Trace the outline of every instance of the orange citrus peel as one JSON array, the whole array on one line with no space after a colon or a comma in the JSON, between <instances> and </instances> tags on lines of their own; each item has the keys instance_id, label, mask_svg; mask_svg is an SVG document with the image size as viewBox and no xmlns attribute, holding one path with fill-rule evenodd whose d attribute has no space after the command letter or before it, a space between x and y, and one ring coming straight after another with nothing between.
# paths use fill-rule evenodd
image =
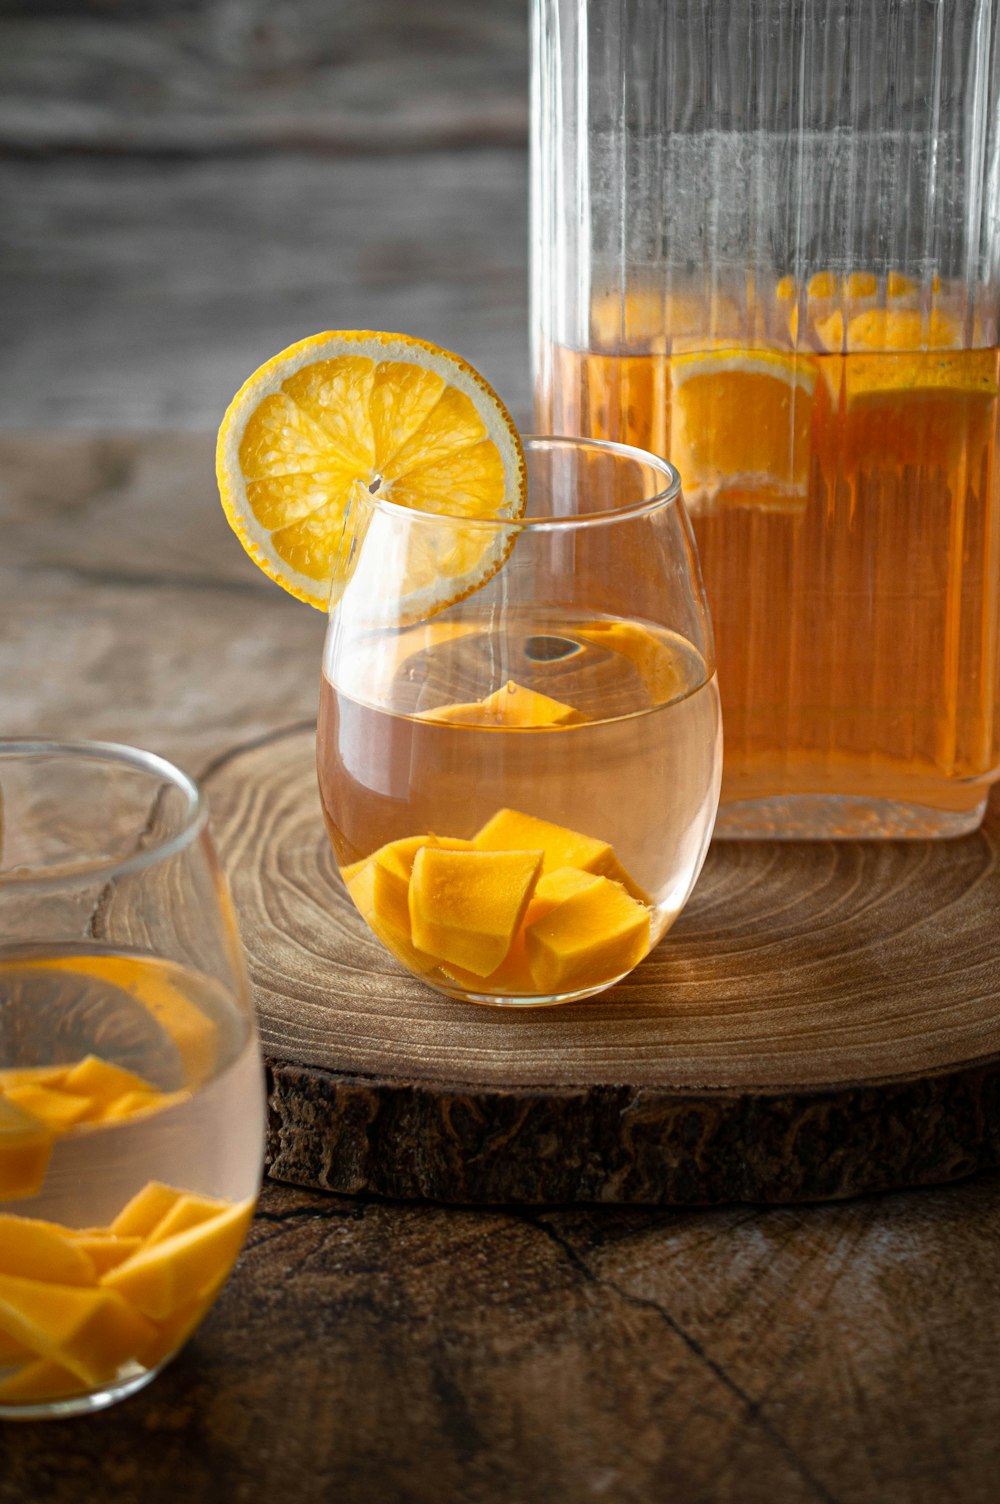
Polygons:
<instances>
[{"instance_id":1,"label":"orange citrus peel","mask_svg":"<svg viewBox=\"0 0 1000 1504\"><path fill-rule=\"evenodd\" d=\"M526 471L522 447L510 415L490 385L460 357L411 336L368 331L319 333L280 352L251 376L234 397L221 424L217 447L217 479L225 514L248 554L266 574L294 596L324 611L343 591L360 500L365 492L417 512L468 521L471 525L418 529L408 541L407 568L399 584L399 615L415 620L456 602L489 579L509 552L510 540L474 523L520 518L526 506Z\"/></svg>"}]
</instances>

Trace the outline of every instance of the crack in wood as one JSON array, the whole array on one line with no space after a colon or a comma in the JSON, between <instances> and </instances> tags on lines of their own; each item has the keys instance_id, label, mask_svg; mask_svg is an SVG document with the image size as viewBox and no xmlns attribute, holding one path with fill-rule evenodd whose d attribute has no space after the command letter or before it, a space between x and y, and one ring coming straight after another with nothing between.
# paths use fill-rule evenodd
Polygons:
<instances>
[{"instance_id":1,"label":"crack in wood","mask_svg":"<svg viewBox=\"0 0 1000 1504\"><path fill-rule=\"evenodd\" d=\"M788 1440L763 1411L759 1402L754 1400L747 1392L684 1326L659 1302L649 1297L638 1296L627 1290L616 1281L594 1271L577 1249L544 1218L525 1212L518 1215L527 1225L537 1228L563 1253L567 1260L588 1284L609 1292L634 1309L646 1311L654 1315L681 1341L691 1354L742 1406L746 1421L758 1426L769 1438L822 1504L838 1504L838 1499L813 1473Z\"/></svg>"}]
</instances>

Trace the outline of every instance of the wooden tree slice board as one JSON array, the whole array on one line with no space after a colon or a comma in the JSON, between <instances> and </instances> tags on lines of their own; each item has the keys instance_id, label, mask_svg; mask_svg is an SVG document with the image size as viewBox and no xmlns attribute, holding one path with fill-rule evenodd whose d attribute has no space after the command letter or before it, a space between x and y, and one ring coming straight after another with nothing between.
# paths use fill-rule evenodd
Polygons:
<instances>
[{"instance_id":1,"label":"wooden tree slice board","mask_svg":"<svg viewBox=\"0 0 1000 1504\"><path fill-rule=\"evenodd\" d=\"M207 776L214 830L237 907L271 1080L269 1170L276 1179L336 1190L469 1203L600 1201L673 1204L824 1199L958 1178L1000 1162L1000 804L995 796L980 832L951 842L714 843L694 896L672 932L623 984L585 1003L553 1009L508 1011L455 1002L406 975L367 931L340 882L323 827L315 778L313 730L299 727L229 754Z\"/></svg>"}]
</instances>

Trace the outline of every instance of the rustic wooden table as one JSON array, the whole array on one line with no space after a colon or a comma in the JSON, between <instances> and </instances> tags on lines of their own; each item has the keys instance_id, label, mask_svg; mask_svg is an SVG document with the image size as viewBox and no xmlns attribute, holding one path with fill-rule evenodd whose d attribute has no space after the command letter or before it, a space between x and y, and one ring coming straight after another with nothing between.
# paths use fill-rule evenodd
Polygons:
<instances>
[{"instance_id":1,"label":"rustic wooden table","mask_svg":"<svg viewBox=\"0 0 1000 1504\"><path fill-rule=\"evenodd\" d=\"M462 348L525 414L523 8L519 2L392 4L189 5L173 17L149 4L125 27L104 7L45 26L14 5L0 29L0 184L5 190L3 419L9 431L0 444L0 725L5 734L55 733L124 739L159 750L197 773L232 744L314 714L323 619L272 588L242 556L215 502L210 441L206 431L245 371L293 337L327 324L397 325ZM246 1251L202 1332L149 1390L102 1417L0 1431L2 1504L123 1504L273 1499L492 1504L605 1498L619 1504L837 1500L841 1504L993 1504L1000 1490L1000 1175L945 1188L790 1210L465 1209L364 1200L266 1185Z\"/></svg>"}]
</instances>

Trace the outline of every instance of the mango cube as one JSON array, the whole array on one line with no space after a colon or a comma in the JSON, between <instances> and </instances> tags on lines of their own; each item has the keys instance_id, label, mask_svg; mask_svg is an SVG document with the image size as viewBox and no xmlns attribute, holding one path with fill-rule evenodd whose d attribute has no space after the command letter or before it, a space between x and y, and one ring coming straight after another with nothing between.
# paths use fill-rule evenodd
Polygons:
<instances>
[{"instance_id":1,"label":"mango cube","mask_svg":"<svg viewBox=\"0 0 1000 1504\"><path fill-rule=\"evenodd\" d=\"M150 1368L155 1367L174 1352L185 1342L202 1320L225 1277L225 1270L217 1282L194 1300L182 1304L164 1320L151 1322L157 1334L144 1353L143 1362Z\"/></svg>"},{"instance_id":2,"label":"mango cube","mask_svg":"<svg viewBox=\"0 0 1000 1504\"><path fill-rule=\"evenodd\" d=\"M149 1243L102 1277L102 1288L108 1293L117 1293L145 1316L160 1321L171 1316L178 1308L202 1295L226 1274L239 1253L252 1215L254 1200L250 1199L230 1206L209 1219L154 1243Z\"/></svg>"},{"instance_id":3,"label":"mango cube","mask_svg":"<svg viewBox=\"0 0 1000 1504\"><path fill-rule=\"evenodd\" d=\"M432 834L423 834L395 840L380 847L363 863L353 864L348 878L345 868L345 881L353 895L352 885L366 866L371 865L371 907L376 919L408 937L411 933L408 906L408 889L414 860L418 851L427 845L440 846L446 849L469 849L469 841L449 837L439 838Z\"/></svg>"},{"instance_id":4,"label":"mango cube","mask_svg":"<svg viewBox=\"0 0 1000 1504\"><path fill-rule=\"evenodd\" d=\"M148 1081L133 1073L91 1054L87 1056L66 1072L60 1084L60 1090L90 1099L91 1107L88 1117L97 1117L102 1115L104 1109L127 1092L155 1090Z\"/></svg>"},{"instance_id":5,"label":"mango cube","mask_svg":"<svg viewBox=\"0 0 1000 1504\"><path fill-rule=\"evenodd\" d=\"M182 1194L161 1220L148 1234L147 1243L151 1245L162 1241L166 1238L199 1225L227 1209L227 1203L191 1193Z\"/></svg>"},{"instance_id":6,"label":"mango cube","mask_svg":"<svg viewBox=\"0 0 1000 1504\"><path fill-rule=\"evenodd\" d=\"M9 1088L31 1083L57 1087L61 1084L67 1073L67 1065L51 1065L49 1066L23 1067L14 1067L0 1070L0 1096L4 1095Z\"/></svg>"},{"instance_id":7,"label":"mango cube","mask_svg":"<svg viewBox=\"0 0 1000 1504\"><path fill-rule=\"evenodd\" d=\"M166 1093L153 1089L138 1089L126 1092L106 1105L101 1112L99 1121L106 1122L120 1121L140 1113L160 1110L190 1096L189 1092L183 1091Z\"/></svg>"},{"instance_id":8,"label":"mango cube","mask_svg":"<svg viewBox=\"0 0 1000 1504\"><path fill-rule=\"evenodd\" d=\"M88 1256L94 1268L96 1277L112 1268L136 1251L143 1241L138 1235L124 1236L119 1237L109 1231L95 1230L76 1231L70 1229L70 1235L75 1245Z\"/></svg>"},{"instance_id":9,"label":"mango cube","mask_svg":"<svg viewBox=\"0 0 1000 1504\"><path fill-rule=\"evenodd\" d=\"M501 809L471 839L475 849L492 851L537 849L544 853L543 876L566 866L608 877L624 886L641 903L648 898L623 868L610 844L539 818L510 809Z\"/></svg>"},{"instance_id":10,"label":"mango cube","mask_svg":"<svg viewBox=\"0 0 1000 1504\"><path fill-rule=\"evenodd\" d=\"M525 928L525 944L534 982L540 992L554 993L606 983L632 969L645 954L650 943L650 920L648 910L629 896L616 882L596 876Z\"/></svg>"},{"instance_id":11,"label":"mango cube","mask_svg":"<svg viewBox=\"0 0 1000 1504\"><path fill-rule=\"evenodd\" d=\"M36 1082L27 1082L7 1089L5 1095L7 1100L43 1123L56 1134L64 1133L88 1116L90 1102L88 1097L54 1089Z\"/></svg>"},{"instance_id":12,"label":"mango cube","mask_svg":"<svg viewBox=\"0 0 1000 1504\"><path fill-rule=\"evenodd\" d=\"M405 931L377 915L375 905L375 862L368 858L361 866L361 870L354 874L348 884L350 894L359 912L376 935L391 952L408 968L418 973L432 971L437 964L434 958L423 955L411 943L408 911Z\"/></svg>"},{"instance_id":13,"label":"mango cube","mask_svg":"<svg viewBox=\"0 0 1000 1504\"><path fill-rule=\"evenodd\" d=\"M91 1386L74 1373L49 1359L40 1359L30 1363L0 1382L0 1405L26 1405L67 1398L85 1392Z\"/></svg>"},{"instance_id":14,"label":"mango cube","mask_svg":"<svg viewBox=\"0 0 1000 1504\"><path fill-rule=\"evenodd\" d=\"M527 728L566 725L583 719L573 707L552 697L517 684L512 680L481 701L482 708L492 718L504 725Z\"/></svg>"},{"instance_id":15,"label":"mango cube","mask_svg":"<svg viewBox=\"0 0 1000 1504\"><path fill-rule=\"evenodd\" d=\"M484 992L517 997L530 994L534 988L524 942L524 922L522 921L508 952L497 969L483 978L451 963L442 963L442 969L449 978L471 992ZM532 912L530 902L525 918Z\"/></svg>"},{"instance_id":16,"label":"mango cube","mask_svg":"<svg viewBox=\"0 0 1000 1504\"><path fill-rule=\"evenodd\" d=\"M147 1237L161 1220L183 1196L185 1192L156 1181L149 1181L141 1188L118 1213L108 1230L118 1236L138 1235L141 1239Z\"/></svg>"},{"instance_id":17,"label":"mango cube","mask_svg":"<svg viewBox=\"0 0 1000 1504\"><path fill-rule=\"evenodd\" d=\"M409 892L409 908L413 941L421 949L443 963L450 963L482 978L495 971L509 950L542 868L543 856L541 849L451 851L434 847L423 847L415 858Z\"/></svg>"},{"instance_id":18,"label":"mango cube","mask_svg":"<svg viewBox=\"0 0 1000 1504\"><path fill-rule=\"evenodd\" d=\"M17 1275L67 1285L94 1285L97 1275L93 1261L65 1227L44 1220L7 1214L0 1216L0 1275Z\"/></svg>"},{"instance_id":19,"label":"mango cube","mask_svg":"<svg viewBox=\"0 0 1000 1504\"><path fill-rule=\"evenodd\" d=\"M48 1358L78 1375L87 1385L98 1386L111 1379L122 1364L139 1356L156 1335L153 1327L113 1290L73 1287L26 1278L0 1275L0 1330L44 1358Z\"/></svg>"},{"instance_id":20,"label":"mango cube","mask_svg":"<svg viewBox=\"0 0 1000 1504\"><path fill-rule=\"evenodd\" d=\"M582 719L574 708L549 696L517 684L511 680L504 686L476 702L440 706L421 713L420 718L452 724L538 728L571 724Z\"/></svg>"},{"instance_id":21,"label":"mango cube","mask_svg":"<svg viewBox=\"0 0 1000 1504\"><path fill-rule=\"evenodd\" d=\"M37 1194L43 1185L53 1143L53 1135L42 1122L0 1095L0 1201L21 1199Z\"/></svg>"}]
</instances>

